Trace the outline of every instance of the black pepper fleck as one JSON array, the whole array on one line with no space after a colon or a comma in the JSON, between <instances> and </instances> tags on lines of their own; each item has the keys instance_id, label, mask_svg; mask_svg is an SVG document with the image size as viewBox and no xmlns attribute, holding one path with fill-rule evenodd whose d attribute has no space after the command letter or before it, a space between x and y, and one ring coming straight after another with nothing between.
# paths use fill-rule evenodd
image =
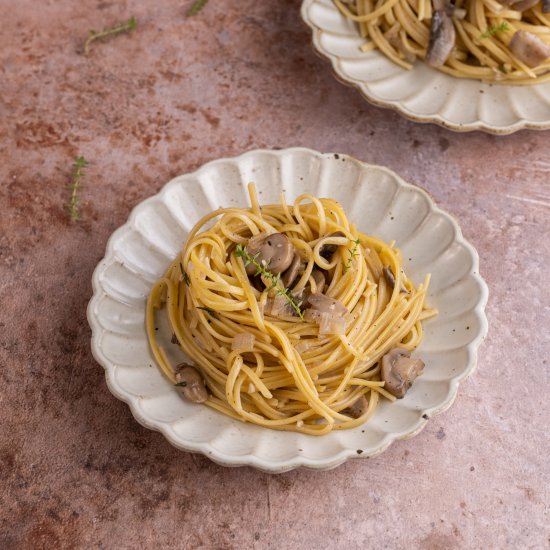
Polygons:
<instances>
[{"instance_id":1,"label":"black pepper fleck","mask_svg":"<svg viewBox=\"0 0 550 550\"><path fill-rule=\"evenodd\" d=\"M359 449L356 451L358 455L362 454L363 452L363 450Z\"/></svg>"}]
</instances>

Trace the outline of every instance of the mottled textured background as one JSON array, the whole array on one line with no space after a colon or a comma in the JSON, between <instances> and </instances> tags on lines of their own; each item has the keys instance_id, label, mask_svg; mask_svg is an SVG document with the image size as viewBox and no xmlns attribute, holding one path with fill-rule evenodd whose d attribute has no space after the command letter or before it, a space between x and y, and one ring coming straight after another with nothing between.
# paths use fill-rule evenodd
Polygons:
<instances>
[{"instance_id":1,"label":"mottled textured background","mask_svg":"<svg viewBox=\"0 0 550 550\"><path fill-rule=\"evenodd\" d=\"M299 20L299 0L211 0L197 17L185 18L190 0L140 1L0 0L0 404L0 548L396 548L445 549L468 548L549 548L549 378L550 158L547 133L522 132L509 137L454 134L438 127L418 125L389 112L367 105L357 92L336 82L327 64L312 53L309 32ZM203 458L175 450L158 434L138 426L126 406L108 392L101 367L92 359L85 310L91 294L90 277L112 231L124 222L133 206L157 191L167 180L220 156L231 156L255 147L284 147L298 145L350 154L369 162L386 165L427 189L443 208L454 214L481 256L481 271L490 286L489 336L480 350L478 371L462 386L453 408L432 420L419 436L395 444L378 458L354 461L329 472L296 471L274 477L248 468L224 469ZM70 224L65 208L73 158L82 153L90 162L84 181L80 223ZM135 14L139 29L107 42L94 44L88 58L81 54L87 31L115 24Z\"/></svg>"}]
</instances>

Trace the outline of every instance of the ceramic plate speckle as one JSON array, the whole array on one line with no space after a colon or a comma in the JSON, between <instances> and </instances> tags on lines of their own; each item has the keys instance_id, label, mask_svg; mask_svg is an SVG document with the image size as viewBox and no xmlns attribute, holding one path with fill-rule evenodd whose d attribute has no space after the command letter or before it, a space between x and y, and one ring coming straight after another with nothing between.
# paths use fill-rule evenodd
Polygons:
<instances>
[{"instance_id":1,"label":"ceramic plate speckle","mask_svg":"<svg viewBox=\"0 0 550 550\"><path fill-rule=\"evenodd\" d=\"M360 37L355 24L343 17L331 0L303 0L301 11L302 17L313 33L313 44L316 51L331 62L333 69L340 80L357 88L368 101L379 106L393 109L410 119L419 122L432 122L460 132L479 130L497 134L508 134L524 128L537 129L550 129L550 82L529 86L496 85L474 80L459 79L437 71L418 61L410 71L404 70L390 61L378 51L363 52L359 49L364 40Z\"/></svg>"},{"instance_id":2,"label":"ceramic plate speckle","mask_svg":"<svg viewBox=\"0 0 550 550\"><path fill-rule=\"evenodd\" d=\"M93 276L93 296L88 307L88 317L92 332L92 350L96 359L105 369L108 386L114 395L127 403L136 419L146 427L161 431L172 444L184 450L202 453L218 463L229 466L248 465L272 472L281 472L301 466L319 469L333 468L349 458L373 456L381 452L396 439L412 436L421 430L429 418L449 407L456 396L459 383L475 368L477 348L488 330L484 309L488 294L486 285L479 274L477 253L463 238L455 221L437 207L424 191L403 181L388 169L368 165L345 155L323 154L310 150L298 148L278 151L251 151L239 157L210 162L196 172L175 178L158 194L137 205L126 224L113 233L108 243L105 257L98 265ZM394 239L402 250L407 272L417 285L427 272L432 273L428 303L439 309L439 316L425 322L425 337L418 353L427 364L425 371L403 399L394 403L384 402L365 426L315 437L293 432L280 432L233 420L209 408L184 401L157 368L148 346L145 329L146 297L155 279L161 276L186 239L187 233L199 218L220 206L249 205L246 184L255 181L262 203L276 203L281 189L290 201L303 192L339 200L360 230L376 235L388 241ZM160 326L158 333L169 341L172 332L165 326Z\"/></svg>"}]
</instances>

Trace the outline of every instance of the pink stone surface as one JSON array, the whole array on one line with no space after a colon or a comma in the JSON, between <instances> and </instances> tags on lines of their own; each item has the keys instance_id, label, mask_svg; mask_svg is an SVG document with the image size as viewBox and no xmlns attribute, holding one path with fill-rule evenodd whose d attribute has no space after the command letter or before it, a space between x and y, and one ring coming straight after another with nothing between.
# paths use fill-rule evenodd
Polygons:
<instances>
[{"instance_id":1,"label":"pink stone surface","mask_svg":"<svg viewBox=\"0 0 550 550\"><path fill-rule=\"evenodd\" d=\"M310 35L299 19L299 1L211 0L197 17L184 16L190 2L0 0L0 399L0 548L305 548L536 549L549 547L549 382L550 157L547 133L522 132L505 138L480 134L458 135L434 126L419 125L365 103L357 92L338 83L310 47ZM173 176L193 170L210 159L235 155L252 148L298 146L350 154L368 162L385 165L428 190L441 207L454 214L481 257L481 272L489 284L489 334L479 353L479 369L462 386L453 408L433 419L417 437L397 443L377 458L352 461L330 472L295 471L274 477L248 468L228 469L172 448L163 437L136 424L127 407L108 392L101 367L92 359L85 310L91 294L90 277L112 231L124 222L133 206L156 191ZM70 224L65 208L73 158L81 153L90 161L81 195L81 222ZM88 30L112 25L133 15L139 20L135 32L93 45L88 58L80 52Z\"/></svg>"}]
</instances>

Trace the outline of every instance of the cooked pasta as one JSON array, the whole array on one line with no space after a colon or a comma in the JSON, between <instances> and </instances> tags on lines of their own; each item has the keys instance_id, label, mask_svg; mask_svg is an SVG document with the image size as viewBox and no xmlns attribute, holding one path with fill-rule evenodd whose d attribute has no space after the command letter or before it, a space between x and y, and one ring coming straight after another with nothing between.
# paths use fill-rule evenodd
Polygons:
<instances>
[{"instance_id":1,"label":"cooked pasta","mask_svg":"<svg viewBox=\"0 0 550 550\"><path fill-rule=\"evenodd\" d=\"M384 360L393 365L396 357L408 366L412 379L405 382L405 390L425 364L408 356L422 341L422 321L436 312L425 305L429 276L417 288L406 275L399 249L375 237L361 233L348 220L342 206L334 200L303 194L289 206L281 196L281 204L259 206L254 185L249 185L251 208L222 208L203 217L191 231L183 250L153 287L148 298L146 326L151 349L163 373L173 383L193 392L195 374L183 382L177 377L182 367L171 364L165 349L159 343L155 329L158 315L167 314L174 340L193 364L184 369L199 371L208 391L199 401L231 417L269 428L321 435L335 429L351 428L365 422L374 412L381 398L394 400L396 394L382 374Z\"/></svg>"},{"instance_id":2,"label":"cooked pasta","mask_svg":"<svg viewBox=\"0 0 550 550\"><path fill-rule=\"evenodd\" d=\"M550 80L550 0L457 0L453 2L446 0L333 0L340 11L347 17L357 23L359 31L365 42L361 48L365 52L376 48L394 62L405 69L411 69L416 58L424 59L429 65L456 77L526 85Z\"/></svg>"}]
</instances>

